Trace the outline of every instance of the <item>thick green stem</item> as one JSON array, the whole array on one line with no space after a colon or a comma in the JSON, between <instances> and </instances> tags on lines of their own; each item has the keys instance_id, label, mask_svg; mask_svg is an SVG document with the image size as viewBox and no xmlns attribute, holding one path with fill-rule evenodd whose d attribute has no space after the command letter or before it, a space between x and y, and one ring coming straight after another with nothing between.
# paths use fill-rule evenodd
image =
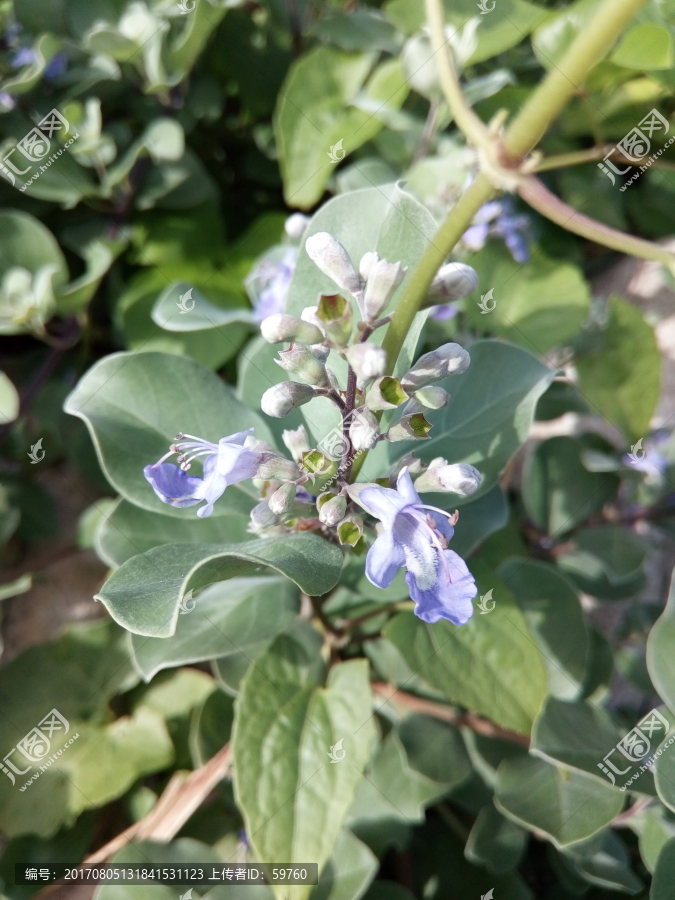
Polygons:
<instances>
[{"instance_id":1,"label":"thick green stem","mask_svg":"<svg viewBox=\"0 0 675 900\"><path fill-rule=\"evenodd\" d=\"M507 131L504 140L504 148L510 156L519 158L533 149L550 123L579 89L590 71L610 49L637 10L647 0L605 0L587 27L579 34L561 60L534 92ZM487 178L480 174L450 213L439 229L411 275L393 316L383 343L388 355L388 372L392 372L408 331L437 270L452 250L482 205L495 194L495 189ZM446 95L456 119L466 112L464 100L456 94L455 78L446 79L451 94ZM443 27L441 0L428 0L428 6L434 16L429 20L432 33L438 33ZM450 63L445 55L440 69L447 74ZM472 134L478 131L472 120L468 126Z\"/></svg>"},{"instance_id":2,"label":"thick green stem","mask_svg":"<svg viewBox=\"0 0 675 900\"><path fill-rule=\"evenodd\" d=\"M591 21L577 36L561 60L557 62L542 83L530 97L511 124L504 138L504 148L511 157L519 158L532 150L544 134L550 124L560 113L572 97L580 91L589 73L611 48L639 8L645 4L646 0L604 0Z\"/></svg>"},{"instance_id":3,"label":"thick green stem","mask_svg":"<svg viewBox=\"0 0 675 900\"><path fill-rule=\"evenodd\" d=\"M382 346L386 350L388 362L387 374L391 374L406 336L438 269L442 265L450 251L464 234L479 208L495 194L495 188L484 175L479 175L451 211L434 236L411 275L400 298L384 339Z\"/></svg>"}]
</instances>

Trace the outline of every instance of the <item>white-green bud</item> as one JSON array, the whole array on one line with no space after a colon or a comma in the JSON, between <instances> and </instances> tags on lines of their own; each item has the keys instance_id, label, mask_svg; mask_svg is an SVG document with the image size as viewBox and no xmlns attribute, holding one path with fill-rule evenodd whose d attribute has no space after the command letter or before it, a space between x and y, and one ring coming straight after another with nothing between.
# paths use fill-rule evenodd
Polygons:
<instances>
[{"instance_id":1,"label":"white-green bud","mask_svg":"<svg viewBox=\"0 0 675 900\"><path fill-rule=\"evenodd\" d=\"M416 391L413 397L422 407L435 410L447 406L450 398L448 393L443 388L436 386L427 386Z\"/></svg>"},{"instance_id":2,"label":"white-green bud","mask_svg":"<svg viewBox=\"0 0 675 900\"><path fill-rule=\"evenodd\" d=\"M347 501L344 496L327 493L320 495L317 501L317 507L320 521L324 524L331 526L337 525L343 518L346 512Z\"/></svg>"},{"instance_id":3,"label":"white-green bud","mask_svg":"<svg viewBox=\"0 0 675 900\"><path fill-rule=\"evenodd\" d=\"M362 257L359 264L359 273L364 282L367 280L373 267L380 259L379 254L374 251L368 251Z\"/></svg>"},{"instance_id":4,"label":"white-green bud","mask_svg":"<svg viewBox=\"0 0 675 900\"><path fill-rule=\"evenodd\" d=\"M353 344L346 352L346 358L358 377L363 381L383 376L386 370L387 358L386 351L376 344L368 342Z\"/></svg>"},{"instance_id":5,"label":"white-green bud","mask_svg":"<svg viewBox=\"0 0 675 900\"><path fill-rule=\"evenodd\" d=\"M470 363L470 354L457 343L448 343L422 356L409 371L401 379L401 384L404 389L411 393L435 381L453 374L460 374L467 370Z\"/></svg>"},{"instance_id":6,"label":"white-green bud","mask_svg":"<svg viewBox=\"0 0 675 900\"><path fill-rule=\"evenodd\" d=\"M279 516L275 515L270 508L267 501L262 501L251 510L250 517L250 530L255 533L259 532L267 528L279 525L281 520Z\"/></svg>"},{"instance_id":7,"label":"white-green bud","mask_svg":"<svg viewBox=\"0 0 675 900\"><path fill-rule=\"evenodd\" d=\"M341 289L346 290L353 294L358 294L361 289L361 281L345 248L334 236L326 232L319 232L307 238L305 245L306 252L319 269L336 283Z\"/></svg>"},{"instance_id":8,"label":"white-green bud","mask_svg":"<svg viewBox=\"0 0 675 900\"><path fill-rule=\"evenodd\" d=\"M295 481L302 476L302 472L296 463L281 456L275 453L263 453L256 470L256 477L268 480L277 480L282 482Z\"/></svg>"},{"instance_id":9,"label":"white-green bud","mask_svg":"<svg viewBox=\"0 0 675 900\"><path fill-rule=\"evenodd\" d=\"M375 380L370 386L366 394L366 404L369 409L377 411L384 410L388 410L396 408L408 399L408 395L403 390L398 379L391 376L384 376Z\"/></svg>"},{"instance_id":10,"label":"white-green bud","mask_svg":"<svg viewBox=\"0 0 675 900\"><path fill-rule=\"evenodd\" d=\"M328 340L339 347L346 346L351 336L353 318L351 304L339 294L320 296L318 305L313 307L307 307L301 314L304 320L313 324L321 330Z\"/></svg>"},{"instance_id":11,"label":"white-green bud","mask_svg":"<svg viewBox=\"0 0 675 900\"><path fill-rule=\"evenodd\" d=\"M400 420L389 429L385 439L392 442L408 440L421 440L428 439L429 432L432 426L420 412L415 414L403 416Z\"/></svg>"},{"instance_id":12,"label":"white-green bud","mask_svg":"<svg viewBox=\"0 0 675 900\"><path fill-rule=\"evenodd\" d=\"M362 536L364 526L362 517L357 514L351 514L343 519L338 526L337 531L338 537L341 544L353 547L356 545Z\"/></svg>"},{"instance_id":13,"label":"white-green bud","mask_svg":"<svg viewBox=\"0 0 675 900\"><path fill-rule=\"evenodd\" d=\"M286 219L284 226L284 230L289 237L295 240L301 239L305 232L310 222L310 218L300 213L294 213Z\"/></svg>"},{"instance_id":14,"label":"white-green bud","mask_svg":"<svg viewBox=\"0 0 675 900\"><path fill-rule=\"evenodd\" d=\"M294 483L289 482L282 485L272 494L268 501L268 505L273 514L281 516L287 512L294 503L296 494L296 487Z\"/></svg>"},{"instance_id":15,"label":"white-green bud","mask_svg":"<svg viewBox=\"0 0 675 900\"><path fill-rule=\"evenodd\" d=\"M296 462L300 463L304 453L310 450L309 440L304 425L300 425L296 430L284 430L282 433L282 440Z\"/></svg>"},{"instance_id":16,"label":"white-green bud","mask_svg":"<svg viewBox=\"0 0 675 900\"><path fill-rule=\"evenodd\" d=\"M380 259L370 267L362 302L360 306L365 319L369 321L375 320L388 305L394 292L402 282L407 270L400 262L391 263L384 259Z\"/></svg>"},{"instance_id":17,"label":"white-green bud","mask_svg":"<svg viewBox=\"0 0 675 900\"><path fill-rule=\"evenodd\" d=\"M280 351L279 358L275 362L287 371L301 379L305 383L325 388L330 387L330 381L324 364L306 347L302 345L294 345L285 351Z\"/></svg>"},{"instance_id":18,"label":"white-green bud","mask_svg":"<svg viewBox=\"0 0 675 900\"><path fill-rule=\"evenodd\" d=\"M481 474L473 466L466 464L452 464L430 468L416 479L415 486L418 491L425 492L451 492L466 496L473 494L481 484Z\"/></svg>"},{"instance_id":19,"label":"white-green bud","mask_svg":"<svg viewBox=\"0 0 675 900\"><path fill-rule=\"evenodd\" d=\"M422 308L458 300L466 297L474 291L479 281L478 275L472 267L463 263L451 262L441 267L433 281L423 304Z\"/></svg>"},{"instance_id":20,"label":"white-green bud","mask_svg":"<svg viewBox=\"0 0 675 900\"><path fill-rule=\"evenodd\" d=\"M263 320L260 327L263 338L271 344L285 342L305 344L312 344L321 343L324 339L324 335L315 325L301 319L283 314L275 314Z\"/></svg>"},{"instance_id":21,"label":"white-green bud","mask_svg":"<svg viewBox=\"0 0 675 900\"><path fill-rule=\"evenodd\" d=\"M353 413L349 429L349 437L353 451L369 450L374 446L379 437L379 424L373 413L365 407L361 407Z\"/></svg>"},{"instance_id":22,"label":"white-green bud","mask_svg":"<svg viewBox=\"0 0 675 900\"><path fill-rule=\"evenodd\" d=\"M288 381L280 383L266 390L261 399L261 407L263 412L270 416L277 418L284 417L294 409L308 402L317 395L316 390L309 385Z\"/></svg>"}]
</instances>

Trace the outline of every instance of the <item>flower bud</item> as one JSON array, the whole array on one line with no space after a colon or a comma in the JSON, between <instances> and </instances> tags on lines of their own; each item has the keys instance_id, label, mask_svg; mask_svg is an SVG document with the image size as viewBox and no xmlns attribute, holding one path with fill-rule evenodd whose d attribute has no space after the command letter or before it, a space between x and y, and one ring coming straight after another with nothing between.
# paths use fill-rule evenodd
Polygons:
<instances>
[{"instance_id":1,"label":"flower bud","mask_svg":"<svg viewBox=\"0 0 675 900\"><path fill-rule=\"evenodd\" d=\"M310 446L307 434L304 425L300 425L296 430L284 430L282 433L282 440L296 462L300 463L302 459L303 453L309 451Z\"/></svg>"},{"instance_id":2,"label":"flower bud","mask_svg":"<svg viewBox=\"0 0 675 900\"><path fill-rule=\"evenodd\" d=\"M338 537L341 544L353 547L358 543L363 533L363 521L362 517L356 514L352 514L341 521L337 528Z\"/></svg>"},{"instance_id":3,"label":"flower bud","mask_svg":"<svg viewBox=\"0 0 675 900\"><path fill-rule=\"evenodd\" d=\"M415 482L416 490L423 492L452 492L466 496L474 493L480 485L482 475L473 466L466 464L454 464L452 465L443 465L428 469L425 473L418 477Z\"/></svg>"},{"instance_id":4,"label":"flower bud","mask_svg":"<svg viewBox=\"0 0 675 900\"><path fill-rule=\"evenodd\" d=\"M385 376L375 380L368 389L366 396L366 404L369 409L377 411L384 410L388 410L396 408L408 399L408 394L401 387L399 379L389 376Z\"/></svg>"},{"instance_id":5,"label":"flower bud","mask_svg":"<svg viewBox=\"0 0 675 900\"><path fill-rule=\"evenodd\" d=\"M443 388L436 386L427 386L415 392L413 396L414 400L423 407L435 410L447 406L450 398L448 393Z\"/></svg>"},{"instance_id":6,"label":"flower bud","mask_svg":"<svg viewBox=\"0 0 675 900\"><path fill-rule=\"evenodd\" d=\"M379 424L373 413L364 406L357 410L353 414L349 429L349 436L353 451L370 450L378 440L379 434Z\"/></svg>"},{"instance_id":7,"label":"flower bud","mask_svg":"<svg viewBox=\"0 0 675 900\"><path fill-rule=\"evenodd\" d=\"M337 469L335 461L325 455L317 449L313 449L303 453L301 459L300 465L303 472L308 473L313 481L316 476L322 476L332 474L331 469Z\"/></svg>"},{"instance_id":8,"label":"flower bud","mask_svg":"<svg viewBox=\"0 0 675 900\"><path fill-rule=\"evenodd\" d=\"M280 517L274 514L270 508L267 501L262 501L251 510L250 517L250 525L249 530L255 533L259 532L267 528L280 524Z\"/></svg>"},{"instance_id":9,"label":"flower bud","mask_svg":"<svg viewBox=\"0 0 675 900\"><path fill-rule=\"evenodd\" d=\"M305 232L310 222L310 218L300 213L294 213L285 220L284 229L287 235L291 238L297 240L301 239Z\"/></svg>"},{"instance_id":10,"label":"flower bud","mask_svg":"<svg viewBox=\"0 0 675 900\"><path fill-rule=\"evenodd\" d=\"M278 488L271 496L268 501L269 508L273 514L281 516L288 511L295 501L296 491L295 483L289 482Z\"/></svg>"},{"instance_id":11,"label":"flower bud","mask_svg":"<svg viewBox=\"0 0 675 900\"><path fill-rule=\"evenodd\" d=\"M276 343L287 342L305 344L321 343L324 339L322 332L314 325L295 317L283 314L275 314L264 319L260 325L262 337L270 343Z\"/></svg>"},{"instance_id":12,"label":"flower bud","mask_svg":"<svg viewBox=\"0 0 675 900\"><path fill-rule=\"evenodd\" d=\"M431 285L427 296L422 304L422 308L462 299L472 293L478 285L478 275L472 267L462 263L450 262L441 267Z\"/></svg>"},{"instance_id":13,"label":"flower bud","mask_svg":"<svg viewBox=\"0 0 675 900\"><path fill-rule=\"evenodd\" d=\"M324 364L316 358L308 348L302 345L294 345L285 351L280 351L279 359L274 361L287 371L296 376L308 384L320 387L329 387L330 383Z\"/></svg>"},{"instance_id":14,"label":"flower bud","mask_svg":"<svg viewBox=\"0 0 675 900\"><path fill-rule=\"evenodd\" d=\"M352 345L346 352L346 358L360 379L364 381L382 376L386 370L387 358L386 352L377 344L366 342Z\"/></svg>"},{"instance_id":15,"label":"flower bud","mask_svg":"<svg viewBox=\"0 0 675 900\"><path fill-rule=\"evenodd\" d=\"M408 269L399 262L390 264L387 260L381 259L370 267L362 302L361 307L366 320L375 320L389 303L395 291L401 283Z\"/></svg>"},{"instance_id":16,"label":"flower bud","mask_svg":"<svg viewBox=\"0 0 675 900\"><path fill-rule=\"evenodd\" d=\"M368 251L363 256L359 264L359 273L364 282L367 280L373 267L380 259L379 254L374 251Z\"/></svg>"},{"instance_id":17,"label":"flower bud","mask_svg":"<svg viewBox=\"0 0 675 900\"><path fill-rule=\"evenodd\" d=\"M319 512L319 518L322 523L331 526L337 525L345 515L347 503L345 496L328 493L323 493L317 500L317 508Z\"/></svg>"},{"instance_id":18,"label":"flower bud","mask_svg":"<svg viewBox=\"0 0 675 900\"><path fill-rule=\"evenodd\" d=\"M403 416L400 420L389 429L386 436L386 440L393 442L407 440L419 440L428 439L428 435L432 426L420 412L415 414Z\"/></svg>"},{"instance_id":19,"label":"flower bud","mask_svg":"<svg viewBox=\"0 0 675 900\"><path fill-rule=\"evenodd\" d=\"M261 398L261 407L264 413L275 418L280 418L285 416L295 408L300 406L317 396L317 392L311 386L290 381L280 383L268 389Z\"/></svg>"},{"instance_id":20,"label":"flower bud","mask_svg":"<svg viewBox=\"0 0 675 900\"><path fill-rule=\"evenodd\" d=\"M326 232L319 232L307 238L305 245L306 252L321 271L335 282L340 288L348 291L353 294L358 294L361 289L361 283L359 277L354 268L348 253L341 243L332 235Z\"/></svg>"},{"instance_id":21,"label":"flower bud","mask_svg":"<svg viewBox=\"0 0 675 900\"><path fill-rule=\"evenodd\" d=\"M338 346L346 346L351 336L353 318L351 304L339 294L320 295L318 307L309 308L316 311L316 319L307 319L314 322L324 333L329 340Z\"/></svg>"},{"instance_id":22,"label":"flower bud","mask_svg":"<svg viewBox=\"0 0 675 900\"><path fill-rule=\"evenodd\" d=\"M401 379L401 384L404 389L409 392L415 391L435 381L452 374L460 374L467 370L470 363L470 357L467 351L455 343L448 343L422 356L409 371Z\"/></svg>"},{"instance_id":23,"label":"flower bud","mask_svg":"<svg viewBox=\"0 0 675 900\"><path fill-rule=\"evenodd\" d=\"M395 487L396 485L398 473L405 467L406 467L411 475L421 474L425 467L421 460L412 453L408 453L398 461L395 470L390 477L393 483L389 486Z\"/></svg>"},{"instance_id":24,"label":"flower bud","mask_svg":"<svg viewBox=\"0 0 675 900\"><path fill-rule=\"evenodd\" d=\"M283 482L297 480L302 474L301 470L295 462L286 459L274 453L263 453L256 469L256 477L268 480L276 479Z\"/></svg>"}]
</instances>

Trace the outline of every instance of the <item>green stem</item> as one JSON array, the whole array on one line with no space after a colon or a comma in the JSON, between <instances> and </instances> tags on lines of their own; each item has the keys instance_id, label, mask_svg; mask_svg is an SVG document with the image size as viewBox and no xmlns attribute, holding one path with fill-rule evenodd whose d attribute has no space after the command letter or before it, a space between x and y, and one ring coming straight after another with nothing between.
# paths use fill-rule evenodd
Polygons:
<instances>
[{"instance_id":1,"label":"green stem","mask_svg":"<svg viewBox=\"0 0 675 900\"><path fill-rule=\"evenodd\" d=\"M580 213L557 197L537 178L531 176L522 181L518 189L520 196L532 207L543 215L563 228L587 239L629 255L661 262L675 273L675 255L660 245L619 231Z\"/></svg>"},{"instance_id":2,"label":"green stem","mask_svg":"<svg viewBox=\"0 0 675 900\"><path fill-rule=\"evenodd\" d=\"M549 125L560 113L572 97L579 92L590 71L606 55L639 8L645 4L646 0L604 0L587 26L581 30L561 60L555 64L542 83L532 94L509 127L504 140L504 148L511 157L519 158L532 150L543 136Z\"/></svg>"},{"instance_id":3,"label":"green stem","mask_svg":"<svg viewBox=\"0 0 675 900\"><path fill-rule=\"evenodd\" d=\"M479 174L466 192L452 209L434 236L408 280L396 308L382 345L386 351L388 361L387 374L391 374L406 336L438 269L444 262L449 253L465 232L479 208L496 193L496 189L483 174Z\"/></svg>"},{"instance_id":4,"label":"green stem","mask_svg":"<svg viewBox=\"0 0 675 900\"><path fill-rule=\"evenodd\" d=\"M519 158L533 149L549 125L579 88L591 70L610 49L636 11L647 0L605 0L589 24L576 38L561 60L533 93L504 136L504 148L510 156ZM388 373L392 372L408 331L436 272L468 227L481 206L496 193L496 188L480 173L469 189L451 210L411 275L393 316L382 345L388 354ZM468 117L465 100L451 78L444 78L443 87L450 86L450 93L445 96L460 127L464 120L472 136L481 141L480 130L475 121L473 110ZM426 0L433 15L429 22L435 42L440 46L445 41L443 27L442 0ZM450 63L447 54L442 54L441 70L447 73Z\"/></svg>"},{"instance_id":5,"label":"green stem","mask_svg":"<svg viewBox=\"0 0 675 900\"><path fill-rule=\"evenodd\" d=\"M583 83L590 71L606 54L636 12L647 0L604 0L590 23L575 39L561 60L533 93L505 134L503 147L509 156L519 159L533 149L548 127ZM388 374L392 373L407 334L437 271L471 223L481 206L496 194L496 189L484 174L480 173L467 191L450 211L411 274L394 313L382 345L388 356ZM467 105L461 91L457 92L457 80L447 54L443 54L448 63L441 68L442 85L455 119L461 127L462 121L478 142L482 143L483 133L475 121L473 110L467 115ZM445 43L442 0L427 0L428 7L432 12L429 22L434 43L440 47ZM350 475L353 482L358 475L366 457L365 451L354 464Z\"/></svg>"}]
</instances>

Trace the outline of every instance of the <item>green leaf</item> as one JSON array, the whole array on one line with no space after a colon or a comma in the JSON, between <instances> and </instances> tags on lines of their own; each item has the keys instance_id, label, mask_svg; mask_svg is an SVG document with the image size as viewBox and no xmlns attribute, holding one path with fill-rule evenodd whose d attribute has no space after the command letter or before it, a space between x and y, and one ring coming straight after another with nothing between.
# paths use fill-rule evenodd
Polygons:
<instances>
[{"instance_id":1,"label":"green leaf","mask_svg":"<svg viewBox=\"0 0 675 900\"><path fill-rule=\"evenodd\" d=\"M292 637L282 634L248 671L237 702L233 743L235 759L235 792L246 823L246 830L260 860L268 863L316 861L321 871L332 854L343 823L368 759L374 731L367 665L362 659L333 666L325 688L320 686L321 660ZM330 749L340 742L346 758L334 764L330 758ZM311 888L297 888L293 895L301 899L309 895Z\"/></svg>"},{"instance_id":2,"label":"green leaf","mask_svg":"<svg viewBox=\"0 0 675 900\"><path fill-rule=\"evenodd\" d=\"M531 753L552 763L567 766L597 777L605 787L612 783L601 770L599 766L623 736L615 725L607 712L600 707L587 702L565 702L550 696L535 722L532 735ZM611 758L614 765L620 768L622 763L629 763L618 752ZM626 772L626 778L630 777L630 772ZM643 774L651 780L648 773ZM621 787L622 782L615 787Z\"/></svg>"},{"instance_id":3,"label":"green leaf","mask_svg":"<svg viewBox=\"0 0 675 900\"><path fill-rule=\"evenodd\" d=\"M106 513L97 531L95 540L97 553L110 567L118 567L127 560L160 545L180 543L185 544L218 543L229 544L247 540L250 536L247 530L250 519L245 507L254 505L253 498L248 498L241 492L227 492L222 499L228 510L228 514L219 516L213 515L204 519L194 519L182 520L144 510L124 500L118 501L110 512ZM235 508L238 502L241 508Z\"/></svg>"},{"instance_id":4,"label":"green leaf","mask_svg":"<svg viewBox=\"0 0 675 900\"><path fill-rule=\"evenodd\" d=\"M502 529L508 521L508 507L505 495L499 486L495 485L490 491L474 501L462 505L460 520L456 527L452 542L452 549L463 557L470 555L476 548L492 534Z\"/></svg>"},{"instance_id":5,"label":"green leaf","mask_svg":"<svg viewBox=\"0 0 675 900\"><path fill-rule=\"evenodd\" d=\"M383 107L394 110L399 109L408 94L409 88L398 60L390 60L377 67L368 78L376 59L376 53L351 54L325 46L317 46L294 63L280 91L274 118L274 129L280 160L286 202L291 206L305 209L315 204L320 198L337 162L375 136L383 126Z\"/></svg>"},{"instance_id":6,"label":"green leaf","mask_svg":"<svg viewBox=\"0 0 675 900\"><path fill-rule=\"evenodd\" d=\"M334 852L322 872L317 886L312 893L312 900L358 900L374 877L379 868L379 861L369 848L355 837L348 829L344 829L339 836Z\"/></svg>"},{"instance_id":7,"label":"green leaf","mask_svg":"<svg viewBox=\"0 0 675 900\"><path fill-rule=\"evenodd\" d=\"M11 380L3 371L0 371L0 424L6 424L14 421L19 414L20 400L18 392Z\"/></svg>"},{"instance_id":8,"label":"green leaf","mask_svg":"<svg viewBox=\"0 0 675 900\"><path fill-rule=\"evenodd\" d=\"M541 354L555 346L559 346L578 332L588 313L590 296L589 288L578 267L570 263L562 263L538 253L525 265L515 262L507 249L500 244L491 244L471 258L480 278L480 292L484 293L488 288L494 291L495 309L488 315L482 314L476 303L469 300L466 305L468 321L476 328L501 335L536 354Z\"/></svg>"},{"instance_id":9,"label":"green leaf","mask_svg":"<svg viewBox=\"0 0 675 900\"><path fill-rule=\"evenodd\" d=\"M11 267L21 267L34 274L43 266L50 265L54 267L54 274L52 282L55 288L65 284L69 278L66 262L56 240L50 231L37 219L27 213L15 210L0 211L0 282Z\"/></svg>"},{"instance_id":10,"label":"green leaf","mask_svg":"<svg viewBox=\"0 0 675 900\"><path fill-rule=\"evenodd\" d=\"M675 837L675 817L664 807L659 804L652 804L637 817L634 829L639 834L639 847L641 860L650 873L654 873L661 850L668 840Z\"/></svg>"},{"instance_id":11,"label":"green leaf","mask_svg":"<svg viewBox=\"0 0 675 900\"><path fill-rule=\"evenodd\" d=\"M480 24L476 34L478 45L476 50L469 60L469 64L483 61L501 53L521 42L547 14L542 8L520 0L501 0L489 13L479 18ZM385 13L394 24L407 34L412 34L417 31L425 24L424 6L414 0L391 0L385 7ZM474 0L444 0L446 22L455 30L463 28L471 18L480 16ZM491 8L491 2L486 7Z\"/></svg>"},{"instance_id":12,"label":"green leaf","mask_svg":"<svg viewBox=\"0 0 675 900\"><path fill-rule=\"evenodd\" d=\"M254 321L251 310L246 308L223 309L209 302L200 291L182 280L170 285L161 293L154 306L151 314L153 321L163 329L173 332L189 332L223 328L235 322L253 325Z\"/></svg>"},{"instance_id":13,"label":"green leaf","mask_svg":"<svg viewBox=\"0 0 675 900\"><path fill-rule=\"evenodd\" d=\"M196 518L195 508L177 509L160 501L143 475L144 466L152 464L165 454L179 431L193 434L215 442L232 431L255 427L255 437L264 440L270 439L267 429L256 413L242 405L222 380L192 360L163 353L113 353L93 365L64 403L65 411L84 420L89 430L105 475L125 499L148 510L187 519ZM213 515L227 515L229 509L226 501L215 506ZM228 489L227 495L236 497L242 488L236 484Z\"/></svg>"},{"instance_id":14,"label":"green leaf","mask_svg":"<svg viewBox=\"0 0 675 900\"><path fill-rule=\"evenodd\" d=\"M258 657L274 638L285 628L299 611L297 589L285 578L254 578L235 578L211 585L198 595L182 602L175 632L170 638L149 638L131 635L135 667L147 682L161 669L204 661L234 653L241 653L251 661Z\"/></svg>"},{"instance_id":15,"label":"green leaf","mask_svg":"<svg viewBox=\"0 0 675 900\"><path fill-rule=\"evenodd\" d=\"M211 864L222 865L223 860L214 848L191 838L181 838L167 843L157 843L150 841L136 841L128 844L110 858L109 863L141 868L150 864L174 866L197 864L205 867ZM176 885L163 885L141 886L104 884L97 888L94 895L97 900L147 900L150 896L156 900L174 900L183 888ZM252 887L245 890L253 891Z\"/></svg>"},{"instance_id":16,"label":"green leaf","mask_svg":"<svg viewBox=\"0 0 675 900\"><path fill-rule=\"evenodd\" d=\"M125 334L127 347L132 350L157 351L190 356L209 368L217 369L238 353L250 329L242 323L232 322L224 332L213 329L191 332L168 332L159 328L151 316L157 297L167 286L167 279L170 283L188 280L200 290L204 288L209 297L225 308L240 309L244 299L239 289L235 290L232 279L209 267L177 264L139 273L130 280L118 303L118 314Z\"/></svg>"},{"instance_id":17,"label":"green leaf","mask_svg":"<svg viewBox=\"0 0 675 900\"><path fill-rule=\"evenodd\" d=\"M465 374L449 377L438 383L450 393L450 402L443 410L429 411L428 418L434 426L428 440L423 442L404 442L387 445L392 463L410 451L426 462L441 455L451 463L465 462L475 466L483 477L480 488L473 496L474 500L490 491L510 459L527 437L538 399L548 386L554 374L526 351L500 341L479 341L470 346L471 364ZM364 478L380 476L380 472L374 472L370 453L364 470ZM447 496L428 494L428 502L434 505L447 502Z\"/></svg>"},{"instance_id":18,"label":"green leaf","mask_svg":"<svg viewBox=\"0 0 675 900\"><path fill-rule=\"evenodd\" d=\"M608 828L588 841L571 846L564 851L565 856L573 866L575 871L586 881L594 885L631 894L640 893L644 886L640 879L634 874L630 867L630 856L621 838Z\"/></svg>"},{"instance_id":19,"label":"green leaf","mask_svg":"<svg viewBox=\"0 0 675 900\"><path fill-rule=\"evenodd\" d=\"M558 557L557 562L560 568L586 593L604 600L622 599L637 594L647 582L643 567L650 546L638 535L620 526L607 525L591 529L583 529L574 535L572 549Z\"/></svg>"},{"instance_id":20,"label":"green leaf","mask_svg":"<svg viewBox=\"0 0 675 900\"><path fill-rule=\"evenodd\" d=\"M649 894L650 900L674 900L675 896L675 837L669 840L662 848L658 860L652 881Z\"/></svg>"},{"instance_id":21,"label":"green leaf","mask_svg":"<svg viewBox=\"0 0 675 900\"><path fill-rule=\"evenodd\" d=\"M253 541L227 546L212 544L187 545L177 544L160 546L127 561L112 574L96 597L104 603L113 619L133 633L162 638L169 637L175 633L180 611L180 604L186 593L212 583L250 574L261 566L268 566L295 582L302 590L311 595L323 595L338 582L343 556L338 547L312 534L304 533Z\"/></svg>"},{"instance_id":22,"label":"green leaf","mask_svg":"<svg viewBox=\"0 0 675 900\"><path fill-rule=\"evenodd\" d=\"M459 729L448 723L424 714L412 714L402 721L398 727L398 733L410 767L432 781L444 786L448 789L456 787L470 776L472 770L471 763Z\"/></svg>"},{"instance_id":23,"label":"green leaf","mask_svg":"<svg viewBox=\"0 0 675 900\"><path fill-rule=\"evenodd\" d=\"M485 616L477 615L464 626L456 626L445 620L430 626L408 612L400 613L387 624L383 633L401 652L409 666L435 688L443 692L449 701L466 707L504 727L520 733L527 734L546 694L546 675L542 657L531 635L527 624L512 595L501 578L478 561L471 561L470 565L482 594L493 589L494 610Z\"/></svg>"},{"instance_id":24,"label":"green leaf","mask_svg":"<svg viewBox=\"0 0 675 900\"><path fill-rule=\"evenodd\" d=\"M630 28L623 36L619 44L612 54L609 60L617 65L642 71L662 69L670 69L673 64L673 38L670 30L654 23L643 23Z\"/></svg>"},{"instance_id":25,"label":"green leaf","mask_svg":"<svg viewBox=\"0 0 675 900\"><path fill-rule=\"evenodd\" d=\"M498 874L512 871L518 867L526 848L527 832L511 821L503 816L490 804L481 810L470 832L465 849L465 856L470 862L484 866L490 871Z\"/></svg>"},{"instance_id":26,"label":"green leaf","mask_svg":"<svg viewBox=\"0 0 675 900\"><path fill-rule=\"evenodd\" d=\"M664 611L652 628L648 636L646 658L649 675L658 694L671 710L675 711L675 655L671 652L675 642L675 578L672 578L668 600Z\"/></svg>"},{"instance_id":27,"label":"green leaf","mask_svg":"<svg viewBox=\"0 0 675 900\"><path fill-rule=\"evenodd\" d=\"M496 807L512 820L526 828L543 832L558 847L564 847L589 838L610 823L622 809L624 798L622 794L594 777L579 771L555 765L533 757L527 756L503 761L498 771L495 799Z\"/></svg>"},{"instance_id":28,"label":"green leaf","mask_svg":"<svg viewBox=\"0 0 675 900\"><path fill-rule=\"evenodd\" d=\"M58 290L56 295L57 307L60 312L69 313L81 311L95 294L103 278L110 268L114 260L126 246L126 240L94 240L82 249L82 255L86 265L86 270L80 277Z\"/></svg>"},{"instance_id":29,"label":"green leaf","mask_svg":"<svg viewBox=\"0 0 675 900\"><path fill-rule=\"evenodd\" d=\"M506 561L498 571L514 594L528 624L538 643L548 672L549 690L556 697L566 700L576 700L581 694L589 659L589 638L583 612L576 593L568 581L550 564L517 558Z\"/></svg>"},{"instance_id":30,"label":"green leaf","mask_svg":"<svg viewBox=\"0 0 675 900\"><path fill-rule=\"evenodd\" d=\"M191 720L189 739L191 755L195 767L202 766L229 742L234 717L233 700L220 690L215 690L206 697L202 704L194 709Z\"/></svg>"},{"instance_id":31,"label":"green leaf","mask_svg":"<svg viewBox=\"0 0 675 900\"><path fill-rule=\"evenodd\" d=\"M646 322L640 309L617 296L610 298L608 325L602 333L602 346L597 352L576 356L575 363L579 377L581 392L593 410L598 412L623 431L631 441L646 434L659 397L660 387L661 359L653 327Z\"/></svg>"},{"instance_id":32,"label":"green leaf","mask_svg":"<svg viewBox=\"0 0 675 900\"><path fill-rule=\"evenodd\" d=\"M523 475L522 499L528 514L538 527L556 537L570 530L599 510L615 495L619 481L613 473L590 473L581 462L581 455L585 449L596 449L599 439L585 434L582 438L554 437L539 444L526 460Z\"/></svg>"},{"instance_id":33,"label":"green leaf","mask_svg":"<svg viewBox=\"0 0 675 900\"><path fill-rule=\"evenodd\" d=\"M669 731L669 735L665 738L655 752L654 779L658 795L663 802L671 811L675 811L675 754L671 748L675 741Z\"/></svg>"},{"instance_id":34,"label":"green leaf","mask_svg":"<svg viewBox=\"0 0 675 900\"><path fill-rule=\"evenodd\" d=\"M122 795L141 776L167 768L173 760L173 745L160 716L149 709L140 708L130 717L125 716L100 729L84 725L74 725L80 736L53 765L63 772L70 785L69 814L77 815L84 809L101 806Z\"/></svg>"}]
</instances>

